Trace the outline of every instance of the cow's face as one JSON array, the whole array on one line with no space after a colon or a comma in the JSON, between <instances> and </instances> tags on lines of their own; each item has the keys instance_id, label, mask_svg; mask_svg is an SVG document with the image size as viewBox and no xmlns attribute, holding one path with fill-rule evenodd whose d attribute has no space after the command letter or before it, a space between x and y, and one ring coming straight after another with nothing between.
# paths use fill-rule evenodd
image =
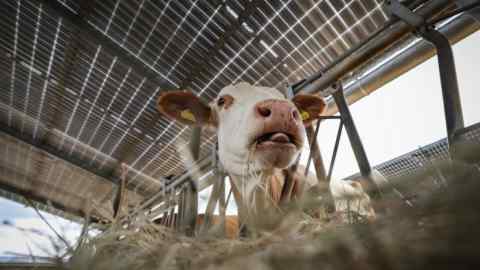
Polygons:
<instances>
[{"instance_id":1,"label":"cow's face","mask_svg":"<svg viewBox=\"0 0 480 270\"><path fill-rule=\"evenodd\" d=\"M296 158L304 144L305 136L305 130L304 125L308 125L320 115L325 106L324 100L317 96L309 95L298 95L291 101L286 99L277 89L253 86L247 83L226 86L209 106L203 103L193 93L180 91L168 92L160 96L158 105L159 111L169 117L189 125L207 125L216 128L218 139L219 157L226 170L230 173L244 175L250 171L261 171L288 167Z\"/></svg>"}]
</instances>

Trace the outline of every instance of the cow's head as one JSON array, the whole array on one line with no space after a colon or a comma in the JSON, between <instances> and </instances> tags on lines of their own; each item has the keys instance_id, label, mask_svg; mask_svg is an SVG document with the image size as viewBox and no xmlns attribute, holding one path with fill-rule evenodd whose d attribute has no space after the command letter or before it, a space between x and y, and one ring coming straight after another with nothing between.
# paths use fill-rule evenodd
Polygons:
<instances>
[{"instance_id":1,"label":"cow's head","mask_svg":"<svg viewBox=\"0 0 480 270\"><path fill-rule=\"evenodd\" d=\"M218 136L219 158L229 174L244 175L249 171L263 171L275 168L285 168L293 162L303 146L305 138L305 125L311 124L323 111L325 104L322 98L312 95L297 95L291 101L287 99L277 90L272 88L253 86L247 83L241 83L234 85L230 85L221 90L217 98L209 105L205 104L191 92L181 91L173 91L162 94L158 101L158 108L161 113L184 124L191 125L215 127Z\"/></svg>"}]
</instances>

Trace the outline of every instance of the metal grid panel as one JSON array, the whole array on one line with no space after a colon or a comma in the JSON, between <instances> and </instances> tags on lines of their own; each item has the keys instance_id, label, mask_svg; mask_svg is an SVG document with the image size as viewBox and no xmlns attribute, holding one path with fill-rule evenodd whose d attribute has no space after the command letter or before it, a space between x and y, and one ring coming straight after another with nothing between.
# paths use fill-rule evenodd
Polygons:
<instances>
[{"instance_id":1,"label":"metal grid panel","mask_svg":"<svg viewBox=\"0 0 480 270\"><path fill-rule=\"evenodd\" d=\"M114 1L23 1L5 0L0 5L0 59L2 66L0 70L0 118L2 123L13 129L99 168L111 170L113 175L118 175L118 162L126 162L130 167L129 182L147 195L155 193L161 185L160 177L185 171L177 147L187 144L191 130L158 116L155 107L156 96L162 91L180 87L192 91L209 102L227 84L243 81L280 88L322 69L343 55L347 50L370 36L388 21L379 0L271 1ZM84 33L87 25L114 44L108 47ZM201 148L201 156L208 155L215 139L213 134L205 133ZM51 161L46 161L37 166L47 170ZM55 188L66 188L66 183L57 182ZM167 85L159 85L151 76L158 78ZM78 29L79 20L86 22L82 29ZM133 62L141 63L141 70ZM59 12L57 2L63 10ZM120 49L112 51L112 46ZM119 50L125 54L118 55Z\"/></svg>"},{"instance_id":2,"label":"metal grid panel","mask_svg":"<svg viewBox=\"0 0 480 270\"><path fill-rule=\"evenodd\" d=\"M414 173L421 169L433 164L438 161L450 159L449 154L449 149L447 139L443 139L398 157L375 166L373 166L387 178L406 176ZM471 143L475 145L480 145L480 124L475 124L463 130L457 137L464 143ZM359 173L347 178L354 179L360 177Z\"/></svg>"}]
</instances>

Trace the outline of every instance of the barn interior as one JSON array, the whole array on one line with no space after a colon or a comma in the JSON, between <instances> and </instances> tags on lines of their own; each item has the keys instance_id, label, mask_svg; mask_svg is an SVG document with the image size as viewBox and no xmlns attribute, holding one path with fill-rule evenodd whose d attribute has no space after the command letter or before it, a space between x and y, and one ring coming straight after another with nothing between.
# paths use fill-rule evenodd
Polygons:
<instances>
[{"instance_id":1,"label":"barn interior","mask_svg":"<svg viewBox=\"0 0 480 270\"><path fill-rule=\"evenodd\" d=\"M189 218L198 212L198 192L217 183L216 135L210 131L187 127L162 117L157 111L156 102L160 93L177 89L190 91L206 102L210 102L224 86L242 81L277 88L290 97L300 93L315 93L324 97L328 106L323 121L339 121L346 131L359 164L359 173L349 178L356 179L368 175L373 168L389 179L413 176L437 161L464 160L479 170L477 155L465 157L453 151L463 145L480 145L480 124L464 127L453 65L444 41L453 45L480 29L479 0L415 0L398 1L364 0L273 1L255 0L175 1L21 0L5 0L0 5L0 75L0 196L49 213L103 230L119 217L123 226L140 216L145 220L152 221L173 211L184 217L176 227L181 232ZM440 52L442 82L448 137L383 163L371 167L348 111L348 105L361 99ZM332 169L323 168L316 141L305 152L320 181L327 181ZM414 196L400 186L397 191L402 201ZM192 150L193 162L185 162L184 147ZM432 173L433 182L443 181L442 173ZM224 191L211 201L225 200L228 190ZM314 124L309 132L314 136L320 127ZM190 188L193 181L197 189Z\"/></svg>"}]
</instances>

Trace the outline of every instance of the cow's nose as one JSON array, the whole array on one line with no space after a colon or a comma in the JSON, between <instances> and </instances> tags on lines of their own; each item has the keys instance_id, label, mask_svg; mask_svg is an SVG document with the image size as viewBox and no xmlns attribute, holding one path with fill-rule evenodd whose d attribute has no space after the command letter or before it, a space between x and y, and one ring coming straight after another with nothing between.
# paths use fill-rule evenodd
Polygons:
<instances>
[{"instance_id":1,"label":"cow's nose","mask_svg":"<svg viewBox=\"0 0 480 270\"><path fill-rule=\"evenodd\" d=\"M256 104L255 108L256 114L258 118L268 119L273 118L280 120L280 119L285 120L292 120L299 121L300 119L299 114L297 110L294 105L293 105L287 101L281 100L266 100L260 102Z\"/></svg>"}]
</instances>

